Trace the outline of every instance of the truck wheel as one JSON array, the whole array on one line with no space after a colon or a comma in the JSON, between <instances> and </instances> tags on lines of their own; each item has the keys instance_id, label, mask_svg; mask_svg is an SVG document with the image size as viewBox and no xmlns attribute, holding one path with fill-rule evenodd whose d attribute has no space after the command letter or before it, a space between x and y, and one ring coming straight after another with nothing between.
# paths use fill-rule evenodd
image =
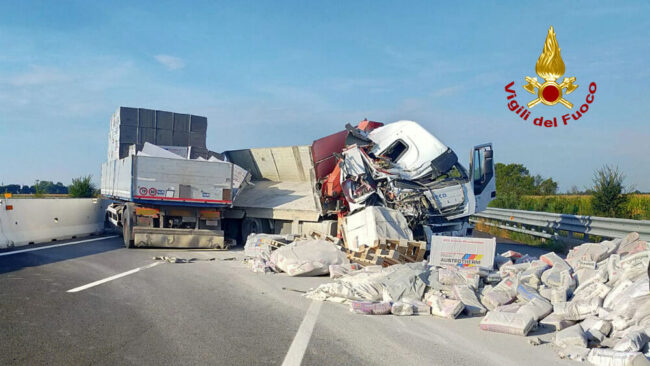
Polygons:
<instances>
[{"instance_id":1,"label":"truck wheel","mask_svg":"<svg viewBox=\"0 0 650 366\"><path fill-rule=\"evenodd\" d=\"M260 233L270 233L270 225L269 221L265 219L245 217L242 221L242 230L241 228L242 240L245 242L249 235L253 233L259 234Z\"/></svg>"},{"instance_id":2,"label":"truck wheel","mask_svg":"<svg viewBox=\"0 0 650 366\"><path fill-rule=\"evenodd\" d=\"M124 210L122 214L122 224L124 244L126 248L134 248L134 240L132 240L132 231L133 223L131 211L128 205Z\"/></svg>"}]
</instances>

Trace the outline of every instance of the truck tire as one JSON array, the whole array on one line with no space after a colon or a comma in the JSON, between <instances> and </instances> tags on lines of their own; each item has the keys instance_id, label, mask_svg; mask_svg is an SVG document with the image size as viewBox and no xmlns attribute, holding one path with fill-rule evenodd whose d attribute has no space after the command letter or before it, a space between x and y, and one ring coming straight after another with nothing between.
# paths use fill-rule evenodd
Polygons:
<instances>
[{"instance_id":1,"label":"truck tire","mask_svg":"<svg viewBox=\"0 0 650 366\"><path fill-rule=\"evenodd\" d=\"M127 205L124 210L122 214L122 233L124 244L126 248L134 248L134 241L132 238L132 231L133 223L132 212L131 208Z\"/></svg>"},{"instance_id":2,"label":"truck tire","mask_svg":"<svg viewBox=\"0 0 650 366\"><path fill-rule=\"evenodd\" d=\"M253 233L259 234L260 233L270 233L271 230L269 221L267 219L253 218L245 217L242 221L242 230L241 228L242 241L245 242L249 235Z\"/></svg>"}]
</instances>

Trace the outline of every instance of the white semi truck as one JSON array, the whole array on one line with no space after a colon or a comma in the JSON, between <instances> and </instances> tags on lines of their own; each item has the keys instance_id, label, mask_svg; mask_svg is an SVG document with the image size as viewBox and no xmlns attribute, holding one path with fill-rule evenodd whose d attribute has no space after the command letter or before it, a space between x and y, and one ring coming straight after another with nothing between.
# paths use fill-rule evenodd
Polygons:
<instances>
[{"instance_id":1,"label":"white semi truck","mask_svg":"<svg viewBox=\"0 0 650 366\"><path fill-rule=\"evenodd\" d=\"M315 230L334 235L340 230L340 218L368 205L380 205L398 210L406 217L415 235L422 240L429 239L431 235L471 235L470 215L483 210L496 195L492 144L476 145L470 153L469 170L459 163L455 153L417 123L410 121L400 121L384 125L380 123L364 120L357 127L347 126L345 130L315 141L311 145L246 149L223 152L226 159L247 170L252 176L251 184L240 192L231 209L224 211L230 230L241 239L253 233L303 234Z\"/></svg>"}]
</instances>

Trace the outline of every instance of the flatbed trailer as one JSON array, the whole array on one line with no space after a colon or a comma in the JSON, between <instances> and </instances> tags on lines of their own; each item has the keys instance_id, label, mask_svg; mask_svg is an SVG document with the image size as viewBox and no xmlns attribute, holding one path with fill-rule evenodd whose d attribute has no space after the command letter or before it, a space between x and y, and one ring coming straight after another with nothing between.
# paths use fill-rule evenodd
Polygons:
<instances>
[{"instance_id":1,"label":"flatbed trailer","mask_svg":"<svg viewBox=\"0 0 650 366\"><path fill-rule=\"evenodd\" d=\"M105 198L113 200L107 209L106 219L122 233L126 247L227 248L221 224L222 211L232 206L233 182L233 164L221 161L206 161L137 155L133 154L121 159L108 161L102 165L101 193Z\"/></svg>"}]
</instances>

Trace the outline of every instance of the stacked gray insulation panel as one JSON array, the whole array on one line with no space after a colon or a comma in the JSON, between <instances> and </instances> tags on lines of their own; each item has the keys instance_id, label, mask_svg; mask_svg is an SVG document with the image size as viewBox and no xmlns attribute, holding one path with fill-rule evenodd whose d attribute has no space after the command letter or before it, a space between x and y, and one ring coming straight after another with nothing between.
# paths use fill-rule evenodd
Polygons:
<instances>
[{"instance_id":1,"label":"stacked gray insulation panel","mask_svg":"<svg viewBox=\"0 0 650 366\"><path fill-rule=\"evenodd\" d=\"M121 159L129 155L129 151L134 144L137 151L141 151L145 141L160 146L189 146L193 156L207 156L211 154L206 147L207 117L139 108L119 107L111 118L108 147L108 161Z\"/></svg>"}]
</instances>

